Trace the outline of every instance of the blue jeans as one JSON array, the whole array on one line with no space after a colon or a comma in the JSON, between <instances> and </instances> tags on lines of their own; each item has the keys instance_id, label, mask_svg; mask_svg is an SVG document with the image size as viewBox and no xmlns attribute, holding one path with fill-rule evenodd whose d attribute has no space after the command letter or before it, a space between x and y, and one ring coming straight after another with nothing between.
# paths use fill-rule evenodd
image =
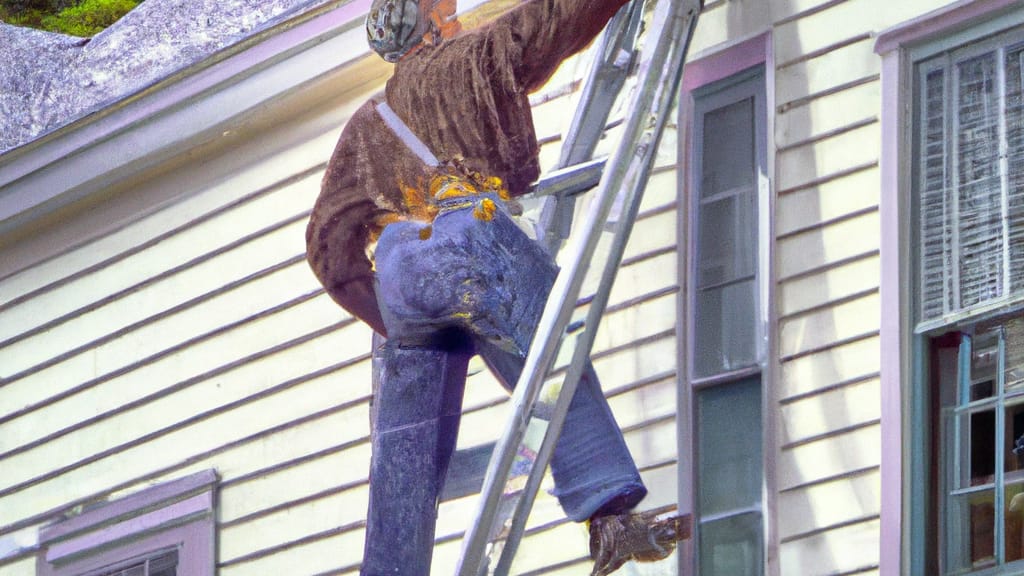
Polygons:
<instances>
[{"instance_id":1,"label":"blue jeans","mask_svg":"<svg viewBox=\"0 0 1024 576\"><path fill-rule=\"evenodd\" d=\"M378 242L376 253L377 296L389 337L383 349L382 368L374 401L375 418L370 479L370 506L362 574L429 574L437 501L457 435L467 362L473 353L480 353L508 390L518 379L532 337L558 270L548 256L499 208L488 221L473 215L473 205L443 210L431 226L416 222L399 222L386 226ZM569 518L582 522L613 500L627 510L647 493L589 362L571 405L551 462L556 496Z\"/></svg>"}]
</instances>

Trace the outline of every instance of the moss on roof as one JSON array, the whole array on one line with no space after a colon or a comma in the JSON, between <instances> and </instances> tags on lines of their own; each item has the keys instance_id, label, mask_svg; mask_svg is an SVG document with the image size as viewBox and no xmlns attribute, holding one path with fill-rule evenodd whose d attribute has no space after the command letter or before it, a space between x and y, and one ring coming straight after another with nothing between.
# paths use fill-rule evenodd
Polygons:
<instances>
[{"instance_id":1,"label":"moss on roof","mask_svg":"<svg viewBox=\"0 0 1024 576\"><path fill-rule=\"evenodd\" d=\"M199 2L195 0L146 0L108 27L88 39L0 23L0 82L0 154L138 92L175 73L201 62L216 52L279 22L329 2L344 4L345 0L219 0Z\"/></svg>"}]
</instances>

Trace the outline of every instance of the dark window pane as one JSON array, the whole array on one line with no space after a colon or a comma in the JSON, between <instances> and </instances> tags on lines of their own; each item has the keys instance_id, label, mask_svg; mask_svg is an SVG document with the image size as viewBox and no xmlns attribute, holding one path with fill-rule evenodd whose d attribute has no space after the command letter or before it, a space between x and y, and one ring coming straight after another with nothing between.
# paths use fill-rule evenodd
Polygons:
<instances>
[{"instance_id":1,"label":"dark window pane","mask_svg":"<svg viewBox=\"0 0 1024 576\"><path fill-rule=\"evenodd\" d=\"M755 280L750 280L698 292L696 299L694 341L694 375L700 378L755 365L757 361L756 305Z\"/></svg>"},{"instance_id":2,"label":"dark window pane","mask_svg":"<svg viewBox=\"0 0 1024 576\"><path fill-rule=\"evenodd\" d=\"M703 138L701 170L701 197L705 198L740 187L752 187L755 177L754 130L754 99L751 97L706 113L703 120Z\"/></svg>"},{"instance_id":3,"label":"dark window pane","mask_svg":"<svg viewBox=\"0 0 1024 576\"><path fill-rule=\"evenodd\" d=\"M698 393L699 490L698 501L700 518L707 516L760 505L762 490L762 432L760 379L756 377L744 381L710 387Z\"/></svg>"},{"instance_id":4,"label":"dark window pane","mask_svg":"<svg viewBox=\"0 0 1024 576\"><path fill-rule=\"evenodd\" d=\"M950 498L948 524L952 537L947 552L948 570L953 571L984 568L995 564L995 522L994 493L992 489Z\"/></svg>"},{"instance_id":5,"label":"dark window pane","mask_svg":"<svg viewBox=\"0 0 1024 576\"><path fill-rule=\"evenodd\" d=\"M960 419L961 433L961 449L966 465L961 467L962 477L959 484L960 488L992 484L994 480L995 464L995 410L984 410L963 415Z\"/></svg>"},{"instance_id":6,"label":"dark window pane","mask_svg":"<svg viewBox=\"0 0 1024 576\"><path fill-rule=\"evenodd\" d=\"M699 541L700 575L705 576L759 576L762 572L761 513L749 513L701 523Z\"/></svg>"}]
</instances>

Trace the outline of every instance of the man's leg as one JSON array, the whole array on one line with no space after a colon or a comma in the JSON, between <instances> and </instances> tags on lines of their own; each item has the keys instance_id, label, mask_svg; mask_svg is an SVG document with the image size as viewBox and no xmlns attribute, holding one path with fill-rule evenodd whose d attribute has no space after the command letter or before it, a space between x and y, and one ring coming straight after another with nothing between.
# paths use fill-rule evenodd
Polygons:
<instances>
[{"instance_id":1,"label":"man's leg","mask_svg":"<svg viewBox=\"0 0 1024 576\"><path fill-rule=\"evenodd\" d=\"M459 423L466 369L471 350L453 338L449 348L402 347L392 338L382 348L378 388L375 392L374 407L375 412L370 477L370 497L364 557L360 573L367 576L392 575L422 576L429 573L434 541L437 501L455 443Z\"/></svg>"},{"instance_id":2,"label":"man's leg","mask_svg":"<svg viewBox=\"0 0 1024 576\"><path fill-rule=\"evenodd\" d=\"M440 325L459 326L472 335L480 352L509 388L514 385L557 272L549 257L499 209L490 220L479 220L470 208L443 213L435 220L429 235L420 233L424 225L405 222L387 227L377 246L377 270L382 311L390 334L393 328L429 343ZM596 512L617 513L631 509L647 493L593 371L589 366L572 402L552 463L552 472L556 482L556 493L568 516L577 521L586 520ZM415 283L402 278L418 278L423 283Z\"/></svg>"}]
</instances>

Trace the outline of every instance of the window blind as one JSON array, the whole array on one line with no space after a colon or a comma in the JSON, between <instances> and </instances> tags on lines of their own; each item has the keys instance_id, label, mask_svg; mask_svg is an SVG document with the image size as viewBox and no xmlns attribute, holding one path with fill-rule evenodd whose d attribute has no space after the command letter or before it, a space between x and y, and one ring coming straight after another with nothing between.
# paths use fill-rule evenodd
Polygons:
<instances>
[{"instance_id":1,"label":"window blind","mask_svg":"<svg viewBox=\"0 0 1024 576\"><path fill-rule=\"evenodd\" d=\"M1024 104L1022 70L1024 44L1012 47L996 47L990 51L963 55L952 53L920 66L918 112L918 171L920 291L920 321L930 323L1024 295Z\"/></svg>"}]
</instances>

